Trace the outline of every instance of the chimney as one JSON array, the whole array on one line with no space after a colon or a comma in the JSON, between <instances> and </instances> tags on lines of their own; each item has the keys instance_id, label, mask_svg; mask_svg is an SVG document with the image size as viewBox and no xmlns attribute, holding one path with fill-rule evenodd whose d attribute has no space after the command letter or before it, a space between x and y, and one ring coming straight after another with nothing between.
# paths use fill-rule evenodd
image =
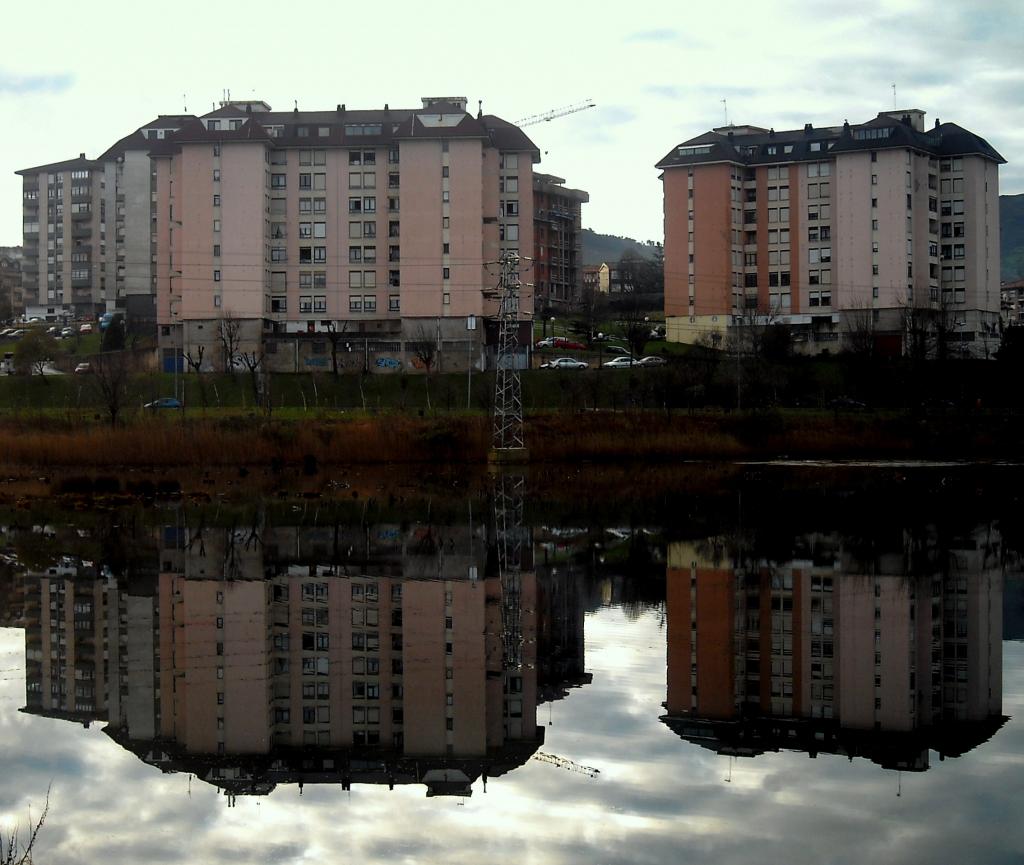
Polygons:
<instances>
[{"instance_id":1,"label":"chimney","mask_svg":"<svg viewBox=\"0 0 1024 865\"><path fill-rule=\"evenodd\" d=\"M936 117L934 125L934 128L938 129L940 126L940 121L938 117Z\"/></svg>"},{"instance_id":2,"label":"chimney","mask_svg":"<svg viewBox=\"0 0 1024 865\"><path fill-rule=\"evenodd\" d=\"M384 110L385 112L389 111L389 104L387 103L386 102L384 106Z\"/></svg>"},{"instance_id":3,"label":"chimney","mask_svg":"<svg viewBox=\"0 0 1024 865\"><path fill-rule=\"evenodd\" d=\"M811 123L805 123L804 130L804 135L809 135L813 131L813 127Z\"/></svg>"},{"instance_id":4,"label":"chimney","mask_svg":"<svg viewBox=\"0 0 1024 865\"><path fill-rule=\"evenodd\" d=\"M337 104L336 109L337 113L341 113L343 109L341 104Z\"/></svg>"},{"instance_id":5,"label":"chimney","mask_svg":"<svg viewBox=\"0 0 1024 865\"><path fill-rule=\"evenodd\" d=\"M775 132L774 128L770 128L769 131L769 135L770 139L775 137Z\"/></svg>"},{"instance_id":6,"label":"chimney","mask_svg":"<svg viewBox=\"0 0 1024 865\"><path fill-rule=\"evenodd\" d=\"M85 154L86 153L82 152L80 154L80 159L85 159Z\"/></svg>"}]
</instances>

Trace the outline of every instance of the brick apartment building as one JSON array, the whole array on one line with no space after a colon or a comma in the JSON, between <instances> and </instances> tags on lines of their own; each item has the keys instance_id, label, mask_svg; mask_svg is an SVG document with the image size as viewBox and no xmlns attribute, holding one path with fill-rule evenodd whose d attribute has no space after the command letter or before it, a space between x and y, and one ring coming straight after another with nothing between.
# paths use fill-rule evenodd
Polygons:
<instances>
[{"instance_id":1,"label":"brick apartment building","mask_svg":"<svg viewBox=\"0 0 1024 865\"><path fill-rule=\"evenodd\" d=\"M590 199L586 191L564 187L565 179L551 175L535 173L533 179L534 235L534 263L532 277L538 313L567 311L579 302L583 287L581 206Z\"/></svg>"},{"instance_id":2,"label":"brick apartment building","mask_svg":"<svg viewBox=\"0 0 1024 865\"><path fill-rule=\"evenodd\" d=\"M703 334L755 321L788 322L807 351L841 348L844 336L863 321L878 335L902 336L908 309L956 331L958 339L980 354L979 344L999 336L999 238L998 167L1005 161L984 139L950 122L926 129L922 110L885 111L864 124L779 131L751 126L720 127L678 145L658 163L664 186L666 318L669 340L692 343Z\"/></svg>"}]
</instances>

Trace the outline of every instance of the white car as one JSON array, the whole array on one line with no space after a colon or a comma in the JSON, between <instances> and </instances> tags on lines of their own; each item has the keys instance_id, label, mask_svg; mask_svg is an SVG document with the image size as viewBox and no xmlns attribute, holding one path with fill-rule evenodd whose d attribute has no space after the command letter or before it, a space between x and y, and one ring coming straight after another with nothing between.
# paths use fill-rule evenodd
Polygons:
<instances>
[{"instance_id":1,"label":"white car","mask_svg":"<svg viewBox=\"0 0 1024 865\"><path fill-rule=\"evenodd\" d=\"M637 365L638 362L627 356L620 356L602 364L602 368L617 369L631 367Z\"/></svg>"},{"instance_id":2,"label":"white car","mask_svg":"<svg viewBox=\"0 0 1024 865\"><path fill-rule=\"evenodd\" d=\"M589 368L588 363L569 357L561 357L541 364L540 369L559 369L580 370Z\"/></svg>"},{"instance_id":3,"label":"white car","mask_svg":"<svg viewBox=\"0 0 1024 865\"><path fill-rule=\"evenodd\" d=\"M658 366L665 365L667 361L663 357L657 356L645 356L638 360L637 364L641 366Z\"/></svg>"}]
</instances>

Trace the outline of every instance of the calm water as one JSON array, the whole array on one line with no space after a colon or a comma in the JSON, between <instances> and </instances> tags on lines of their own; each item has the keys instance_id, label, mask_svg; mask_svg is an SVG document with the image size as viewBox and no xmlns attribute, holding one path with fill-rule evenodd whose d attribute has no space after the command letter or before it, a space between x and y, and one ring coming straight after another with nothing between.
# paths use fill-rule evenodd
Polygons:
<instances>
[{"instance_id":1,"label":"calm water","mask_svg":"<svg viewBox=\"0 0 1024 865\"><path fill-rule=\"evenodd\" d=\"M1019 811L1024 791L1024 594L1020 577L1019 469L762 467L648 496L641 484L622 497L532 497L507 480L503 495L473 500L184 506L179 501L112 512L5 511L0 542L0 692L0 818L6 826L51 795L37 862L803 862L1010 863L1024 857Z\"/></svg>"}]
</instances>

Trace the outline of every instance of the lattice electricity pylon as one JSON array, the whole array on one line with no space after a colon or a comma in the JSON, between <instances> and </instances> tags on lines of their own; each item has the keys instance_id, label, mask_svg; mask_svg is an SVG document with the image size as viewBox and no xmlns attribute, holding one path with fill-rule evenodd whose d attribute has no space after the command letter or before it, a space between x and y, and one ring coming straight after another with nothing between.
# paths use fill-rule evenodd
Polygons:
<instances>
[{"instance_id":1,"label":"lattice electricity pylon","mask_svg":"<svg viewBox=\"0 0 1024 865\"><path fill-rule=\"evenodd\" d=\"M522 649L523 641L521 619L522 612L521 577L523 538L523 496L524 480L522 476L503 474L496 477L494 491L495 538L498 558L498 568L502 594L503 659L505 669L515 669L522 666Z\"/></svg>"},{"instance_id":2,"label":"lattice electricity pylon","mask_svg":"<svg viewBox=\"0 0 1024 865\"><path fill-rule=\"evenodd\" d=\"M520 373L516 365L518 353L519 303L520 280L519 275L520 258L516 253L503 253L501 260L501 272L498 288L500 298L498 351L496 361L496 369L492 448L499 452L510 452L524 449L523 416Z\"/></svg>"}]
</instances>

